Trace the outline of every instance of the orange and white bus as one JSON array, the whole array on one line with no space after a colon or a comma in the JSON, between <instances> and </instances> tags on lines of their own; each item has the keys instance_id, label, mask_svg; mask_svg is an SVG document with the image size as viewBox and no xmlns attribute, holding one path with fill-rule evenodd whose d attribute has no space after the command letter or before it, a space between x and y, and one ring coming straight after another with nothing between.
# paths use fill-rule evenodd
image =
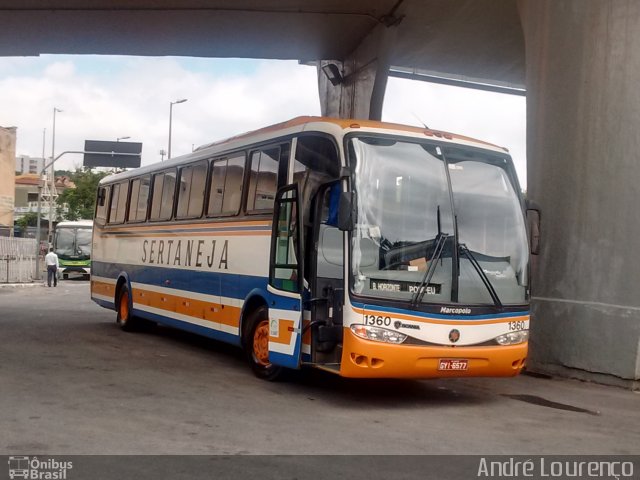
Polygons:
<instances>
[{"instance_id":1,"label":"orange and white bus","mask_svg":"<svg viewBox=\"0 0 640 480\"><path fill-rule=\"evenodd\" d=\"M182 329L245 348L253 371L261 378L274 379L284 370L311 366L349 377L413 378L517 375L526 362L529 326L529 253L524 206L514 168L507 150L469 138L423 128L371 121L303 117L204 146L187 155L105 178L99 187L94 230L91 299L117 312L117 322L125 331L149 321Z\"/></svg>"}]
</instances>

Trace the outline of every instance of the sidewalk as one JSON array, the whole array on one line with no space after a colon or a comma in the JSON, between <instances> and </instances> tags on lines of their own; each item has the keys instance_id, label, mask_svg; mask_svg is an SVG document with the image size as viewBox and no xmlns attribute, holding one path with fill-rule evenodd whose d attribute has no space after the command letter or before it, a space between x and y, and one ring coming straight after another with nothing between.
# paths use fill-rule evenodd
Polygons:
<instances>
[{"instance_id":1,"label":"sidewalk","mask_svg":"<svg viewBox=\"0 0 640 480\"><path fill-rule=\"evenodd\" d=\"M42 280L34 280L34 281L27 283L0 283L0 288L22 288L31 287L44 286L46 283Z\"/></svg>"},{"instance_id":2,"label":"sidewalk","mask_svg":"<svg viewBox=\"0 0 640 480\"><path fill-rule=\"evenodd\" d=\"M46 286L47 273L46 269L40 273L41 278L38 280L34 279L30 282L10 283L0 283L0 288L21 288L42 286Z\"/></svg>"}]
</instances>

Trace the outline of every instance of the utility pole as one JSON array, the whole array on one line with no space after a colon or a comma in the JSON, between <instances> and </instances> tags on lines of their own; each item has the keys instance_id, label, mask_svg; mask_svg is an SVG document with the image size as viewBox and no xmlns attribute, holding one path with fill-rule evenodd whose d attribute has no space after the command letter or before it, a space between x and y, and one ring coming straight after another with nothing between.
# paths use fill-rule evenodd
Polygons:
<instances>
[{"instance_id":1,"label":"utility pole","mask_svg":"<svg viewBox=\"0 0 640 480\"><path fill-rule=\"evenodd\" d=\"M53 161L55 158L55 138L56 116L56 112L62 112L62 110L54 106L53 113L53 119L52 142L52 152L51 157L52 161L51 168L50 191L49 202L49 212L48 241L50 245L53 243L53 229L52 231L53 222L54 202L57 197L57 193L55 185L55 177Z\"/></svg>"},{"instance_id":2,"label":"utility pole","mask_svg":"<svg viewBox=\"0 0 640 480\"><path fill-rule=\"evenodd\" d=\"M45 154L46 127L43 130L42 157L42 168L38 168L38 192L37 215L36 240L36 266L35 279L40 281L40 254L41 232L41 211L42 189L43 178L42 171L44 170Z\"/></svg>"}]
</instances>

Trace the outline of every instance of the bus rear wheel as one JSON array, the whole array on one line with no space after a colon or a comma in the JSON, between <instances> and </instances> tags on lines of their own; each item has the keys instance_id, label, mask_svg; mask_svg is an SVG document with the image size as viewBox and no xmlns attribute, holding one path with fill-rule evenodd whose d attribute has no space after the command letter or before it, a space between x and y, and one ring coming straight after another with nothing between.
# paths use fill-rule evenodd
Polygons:
<instances>
[{"instance_id":1,"label":"bus rear wheel","mask_svg":"<svg viewBox=\"0 0 640 480\"><path fill-rule=\"evenodd\" d=\"M284 369L269 362L269 352L268 348L269 332L268 308L264 306L259 307L250 315L247 329L248 335L245 344L245 350L254 374L259 378L271 381L275 380L282 376Z\"/></svg>"},{"instance_id":2,"label":"bus rear wheel","mask_svg":"<svg viewBox=\"0 0 640 480\"><path fill-rule=\"evenodd\" d=\"M117 323L123 331L135 331L141 327L141 320L133 316L131 309L132 304L130 291L126 284L123 284L120 288L116 303L117 319L116 318Z\"/></svg>"}]
</instances>

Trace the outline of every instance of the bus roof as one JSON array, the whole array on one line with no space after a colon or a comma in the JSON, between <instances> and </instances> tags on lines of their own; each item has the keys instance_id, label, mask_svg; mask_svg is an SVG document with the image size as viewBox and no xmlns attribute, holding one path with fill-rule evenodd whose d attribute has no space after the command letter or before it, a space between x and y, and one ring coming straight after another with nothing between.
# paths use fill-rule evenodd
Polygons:
<instances>
[{"instance_id":1,"label":"bus roof","mask_svg":"<svg viewBox=\"0 0 640 480\"><path fill-rule=\"evenodd\" d=\"M79 220L77 221L62 221L58 223L57 222L56 228L82 228L93 227L93 221L91 220Z\"/></svg>"},{"instance_id":2,"label":"bus roof","mask_svg":"<svg viewBox=\"0 0 640 480\"><path fill-rule=\"evenodd\" d=\"M191 153L177 157L161 163L157 162L153 164L106 177L100 183L108 183L180 165L186 162L209 158L213 155L251 143L264 141L271 137L275 138L281 135L287 135L307 131L320 131L324 129L348 131L365 131L394 133L416 137L422 136L456 144L463 144L505 153L509 152L506 148L469 137L438 130L393 123L370 120L352 119L343 119L313 116L299 116L287 121L244 133L198 147Z\"/></svg>"}]
</instances>

